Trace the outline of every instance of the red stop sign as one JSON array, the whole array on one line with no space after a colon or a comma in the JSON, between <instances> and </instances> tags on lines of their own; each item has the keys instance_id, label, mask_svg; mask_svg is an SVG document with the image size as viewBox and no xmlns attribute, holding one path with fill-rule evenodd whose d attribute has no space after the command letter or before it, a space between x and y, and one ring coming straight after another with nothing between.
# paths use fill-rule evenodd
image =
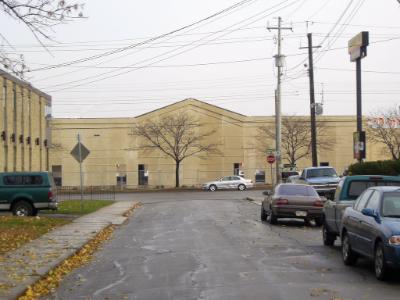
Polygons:
<instances>
[{"instance_id":1,"label":"red stop sign","mask_svg":"<svg viewBox=\"0 0 400 300\"><path fill-rule=\"evenodd\" d=\"M273 164L275 161L275 156L271 154L267 156L267 161L268 163Z\"/></svg>"}]
</instances>

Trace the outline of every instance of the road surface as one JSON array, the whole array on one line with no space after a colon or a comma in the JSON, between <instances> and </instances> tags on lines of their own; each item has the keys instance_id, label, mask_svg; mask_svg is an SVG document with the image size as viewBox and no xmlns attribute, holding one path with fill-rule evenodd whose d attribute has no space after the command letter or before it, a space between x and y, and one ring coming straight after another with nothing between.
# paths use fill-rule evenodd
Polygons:
<instances>
[{"instance_id":1,"label":"road surface","mask_svg":"<svg viewBox=\"0 0 400 300\"><path fill-rule=\"evenodd\" d=\"M271 300L340 299L400 299L400 276L383 283L375 279L371 263L362 260L354 267L345 267L341 260L339 245L332 248L322 246L320 228L303 226L302 221L284 221L275 226L260 221L260 206L242 199L248 195L260 195L261 191L212 192L149 193L134 194L135 200L139 200L145 205L134 213L129 222L115 231L113 238L96 255L92 262L68 275L58 289L46 299L217 299L266 299Z\"/></svg>"}]
</instances>

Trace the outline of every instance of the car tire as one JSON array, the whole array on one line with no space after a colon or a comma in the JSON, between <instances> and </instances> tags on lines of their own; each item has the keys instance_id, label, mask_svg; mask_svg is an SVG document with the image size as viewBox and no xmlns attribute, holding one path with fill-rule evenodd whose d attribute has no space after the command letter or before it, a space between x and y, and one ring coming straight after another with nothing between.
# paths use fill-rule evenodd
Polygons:
<instances>
[{"instance_id":1,"label":"car tire","mask_svg":"<svg viewBox=\"0 0 400 300\"><path fill-rule=\"evenodd\" d=\"M246 190L246 186L243 184L239 184L238 186L238 190L242 191Z\"/></svg>"},{"instance_id":2,"label":"car tire","mask_svg":"<svg viewBox=\"0 0 400 300\"><path fill-rule=\"evenodd\" d=\"M18 201L13 205L12 210L13 215L18 216L32 216L34 212L35 209L34 208L29 202L24 200L19 200L21 201Z\"/></svg>"},{"instance_id":3,"label":"car tire","mask_svg":"<svg viewBox=\"0 0 400 300\"><path fill-rule=\"evenodd\" d=\"M323 222L323 218L315 218L314 221L315 221L315 225L319 227L323 225L324 221Z\"/></svg>"},{"instance_id":4,"label":"car tire","mask_svg":"<svg viewBox=\"0 0 400 300\"><path fill-rule=\"evenodd\" d=\"M378 242L375 248L374 263L375 275L378 280L384 280L386 279L389 272L389 268L386 262L383 245L382 242Z\"/></svg>"},{"instance_id":5,"label":"car tire","mask_svg":"<svg viewBox=\"0 0 400 300\"><path fill-rule=\"evenodd\" d=\"M261 221L266 221L267 219L267 215L262 205L261 206Z\"/></svg>"},{"instance_id":6,"label":"car tire","mask_svg":"<svg viewBox=\"0 0 400 300\"><path fill-rule=\"evenodd\" d=\"M213 192L217 190L217 186L213 184L209 186L209 191L212 191Z\"/></svg>"},{"instance_id":7,"label":"car tire","mask_svg":"<svg viewBox=\"0 0 400 300\"><path fill-rule=\"evenodd\" d=\"M272 208L269 213L269 223L273 225L276 224L277 224L277 219L278 219L276 215L273 213Z\"/></svg>"},{"instance_id":8,"label":"car tire","mask_svg":"<svg viewBox=\"0 0 400 300\"><path fill-rule=\"evenodd\" d=\"M324 222L322 226L322 228L323 244L326 246L333 246L336 239L336 236L334 234L330 233L327 226L325 222Z\"/></svg>"},{"instance_id":9,"label":"car tire","mask_svg":"<svg viewBox=\"0 0 400 300\"><path fill-rule=\"evenodd\" d=\"M348 236L346 232L344 232L342 238L342 256L344 264L350 266L356 264L356 263L358 259L358 254L353 251L349 242Z\"/></svg>"}]
</instances>

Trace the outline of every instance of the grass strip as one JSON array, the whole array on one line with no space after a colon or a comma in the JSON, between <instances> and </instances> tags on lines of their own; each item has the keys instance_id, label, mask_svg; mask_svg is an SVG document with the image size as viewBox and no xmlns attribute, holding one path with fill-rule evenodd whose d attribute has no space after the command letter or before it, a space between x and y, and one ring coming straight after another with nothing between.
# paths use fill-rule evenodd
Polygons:
<instances>
[{"instance_id":1,"label":"grass strip","mask_svg":"<svg viewBox=\"0 0 400 300\"><path fill-rule=\"evenodd\" d=\"M70 222L70 220L47 217L27 217L5 216L0 216L0 256L1 256L10 251L12 251L20 247L24 244L39 237L40 236L52 230L53 228L64 225Z\"/></svg>"},{"instance_id":2,"label":"grass strip","mask_svg":"<svg viewBox=\"0 0 400 300\"><path fill-rule=\"evenodd\" d=\"M58 211L41 211L41 214L61 214L82 215L91 213L101 208L115 203L115 201L109 200L84 200L82 204L82 211L81 208L81 200L66 200L59 203Z\"/></svg>"}]
</instances>

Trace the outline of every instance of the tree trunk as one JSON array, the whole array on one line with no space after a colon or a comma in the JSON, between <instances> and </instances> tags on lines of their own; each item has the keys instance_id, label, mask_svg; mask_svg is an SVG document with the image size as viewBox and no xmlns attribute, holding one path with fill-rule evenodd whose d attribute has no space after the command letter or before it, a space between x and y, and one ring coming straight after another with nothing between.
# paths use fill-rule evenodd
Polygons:
<instances>
[{"instance_id":1,"label":"tree trunk","mask_svg":"<svg viewBox=\"0 0 400 300\"><path fill-rule=\"evenodd\" d=\"M178 188L180 186L179 179L179 172L180 162L178 161L176 161L176 169L175 171L176 183L175 187Z\"/></svg>"}]
</instances>

